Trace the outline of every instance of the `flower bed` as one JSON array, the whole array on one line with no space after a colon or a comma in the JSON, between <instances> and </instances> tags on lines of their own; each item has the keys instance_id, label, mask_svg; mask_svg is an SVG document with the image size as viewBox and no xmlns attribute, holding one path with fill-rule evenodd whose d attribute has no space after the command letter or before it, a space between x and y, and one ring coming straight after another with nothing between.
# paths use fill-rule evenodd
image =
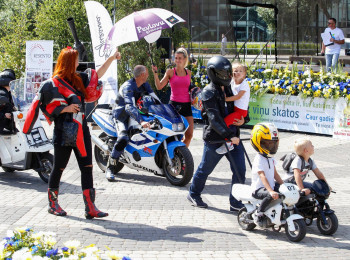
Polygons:
<instances>
[{"instance_id":1,"label":"flower bed","mask_svg":"<svg viewBox=\"0 0 350 260\"><path fill-rule=\"evenodd\" d=\"M80 242L77 240L73 240L65 242L62 248L55 247L56 243L55 234L52 232L35 232L32 228L17 228L13 231L7 231L7 237L0 242L0 260L10 259L14 260L31 259L60 259L64 258L73 259L109 259L132 260L128 257L122 256L121 257L117 251L112 251L102 252L93 244L88 246L82 247Z\"/></svg>"},{"instance_id":2,"label":"flower bed","mask_svg":"<svg viewBox=\"0 0 350 260\"><path fill-rule=\"evenodd\" d=\"M311 97L312 98L318 97L327 99L331 98L336 99L340 97L344 97L350 100L350 77L347 72L333 73L326 73L322 70L319 72L314 72L313 70L309 69L298 70L295 64L290 70L289 67L279 69L273 68L262 68L254 67L248 68L247 79L251 88L251 95L261 96L266 93L273 94L290 96L291 95L303 98Z\"/></svg>"}]
</instances>

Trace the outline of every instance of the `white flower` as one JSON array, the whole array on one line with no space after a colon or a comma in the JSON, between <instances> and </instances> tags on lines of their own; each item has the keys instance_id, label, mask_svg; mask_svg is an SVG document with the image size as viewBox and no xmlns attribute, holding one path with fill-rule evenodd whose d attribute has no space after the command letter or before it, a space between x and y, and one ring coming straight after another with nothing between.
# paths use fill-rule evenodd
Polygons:
<instances>
[{"instance_id":1,"label":"white flower","mask_svg":"<svg viewBox=\"0 0 350 260\"><path fill-rule=\"evenodd\" d=\"M264 73L268 73L273 71L271 69L267 69L262 72Z\"/></svg>"},{"instance_id":2,"label":"white flower","mask_svg":"<svg viewBox=\"0 0 350 260\"><path fill-rule=\"evenodd\" d=\"M15 232L16 231L19 233L25 233L27 229L27 227L18 227L20 228L15 228Z\"/></svg>"},{"instance_id":3,"label":"white flower","mask_svg":"<svg viewBox=\"0 0 350 260\"><path fill-rule=\"evenodd\" d=\"M44 232L35 232L37 233L34 233L31 235L31 239L32 238L36 240L40 240L43 236Z\"/></svg>"},{"instance_id":4,"label":"white flower","mask_svg":"<svg viewBox=\"0 0 350 260\"><path fill-rule=\"evenodd\" d=\"M32 259L32 255L29 251L29 248L25 247L15 252L14 253L12 256L12 260L30 260Z\"/></svg>"},{"instance_id":5,"label":"white flower","mask_svg":"<svg viewBox=\"0 0 350 260\"><path fill-rule=\"evenodd\" d=\"M51 236L44 236L43 242L44 244L49 246L50 247L54 246L57 242L55 238ZM80 243L79 240L78 242Z\"/></svg>"},{"instance_id":6,"label":"white flower","mask_svg":"<svg viewBox=\"0 0 350 260\"><path fill-rule=\"evenodd\" d=\"M76 248L80 247L81 244L80 241L76 240L71 240L64 243L64 244L67 248L72 249L78 249Z\"/></svg>"},{"instance_id":7,"label":"white flower","mask_svg":"<svg viewBox=\"0 0 350 260\"><path fill-rule=\"evenodd\" d=\"M12 230L8 230L7 233L7 237L13 237L14 236L14 232Z\"/></svg>"}]
</instances>

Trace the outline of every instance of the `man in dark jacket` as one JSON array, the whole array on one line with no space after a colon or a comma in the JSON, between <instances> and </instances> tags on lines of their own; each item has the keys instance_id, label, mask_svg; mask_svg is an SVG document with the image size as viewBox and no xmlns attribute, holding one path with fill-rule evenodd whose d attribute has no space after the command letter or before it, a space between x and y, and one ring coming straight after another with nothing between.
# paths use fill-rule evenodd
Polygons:
<instances>
[{"instance_id":1,"label":"man in dark jacket","mask_svg":"<svg viewBox=\"0 0 350 260\"><path fill-rule=\"evenodd\" d=\"M15 74L13 70L9 69L6 69L0 73L0 98L2 98L2 101L0 105L0 134L8 134L15 133L16 130L14 122L12 113L14 110L14 105L11 94L9 85L12 80L15 80Z\"/></svg>"},{"instance_id":2,"label":"man in dark jacket","mask_svg":"<svg viewBox=\"0 0 350 260\"><path fill-rule=\"evenodd\" d=\"M212 172L224 154L217 154L216 149L226 140L231 140L236 145L234 150L229 152L234 162L229 160L232 174L231 188L234 183L244 183L246 170L245 165L244 152L242 144L239 140L239 130L237 126L241 125L245 122L243 118L235 123L236 127L228 128L224 120L225 115L233 112L233 106L228 105L226 112L225 103L225 94L221 86L225 86L226 95L232 95L229 88L232 76L232 67L230 62L225 58L221 56L215 56L208 61L207 69L207 73L211 83L203 89L202 98L204 113L203 117L204 121L203 139L204 141L204 151L202 160L193 178L189 193L187 199L195 206L207 209L208 205L202 200L201 195L208 177ZM242 207L242 203L234 198L230 193L230 211L238 210ZM224 155L229 159L229 153Z\"/></svg>"}]
</instances>

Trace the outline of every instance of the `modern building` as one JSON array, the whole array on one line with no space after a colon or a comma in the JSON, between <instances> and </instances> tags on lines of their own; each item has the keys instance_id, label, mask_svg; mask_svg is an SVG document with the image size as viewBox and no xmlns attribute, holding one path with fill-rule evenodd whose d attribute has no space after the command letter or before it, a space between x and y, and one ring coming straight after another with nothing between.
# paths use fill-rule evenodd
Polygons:
<instances>
[{"instance_id":1,"label":"modern building","mask_svg":"<svg viewBox=\"0 0 350 260\"><path fill-rule=\"evenodd\" d=\"M172 0L175 12L179 13L187 22L187 26L194 42L221 42L221 33L225 33L229 42L265 42L269 40L276 42L278 54L301 55L303 54L314 55L320 52L321 44L321 39L320 35L327 26L328 18L333 17L337 19L337 27L343 29L345 37L350 37L350 0L271 0L269 1L259 0Z\"/></svg>"}]
</instances>

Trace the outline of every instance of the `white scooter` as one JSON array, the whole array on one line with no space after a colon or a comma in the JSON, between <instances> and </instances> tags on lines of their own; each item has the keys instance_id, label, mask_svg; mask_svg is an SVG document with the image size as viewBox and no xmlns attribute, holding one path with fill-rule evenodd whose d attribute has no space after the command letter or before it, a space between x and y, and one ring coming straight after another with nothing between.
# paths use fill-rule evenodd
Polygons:
<instances>
[{"instance_id":1,"label":"white scooter","mask_svg":"<svg viewBox=\"0 0 350 260\"><path fill-rule=\"evenodd\" d=\"M299 242L306 236L306 225L303 216L298 214L294 214L295 210L295 205L298 201L300 197L298 186L288 183L280 185L279 192L279 198L271 202L264 213L262 225L263 228L267 228L271 227L273 230L278 232L283 227L285 227L287 238L293 242ZM262 200L259 200L252 197L252 191L250 185L236 184L232 188L232 194L237 200L241 200L245 207L241 208L237 216L239 224L243 230L252 231L258 224L258 218L256 212L258 207Z\"/></svg>"},{"instance_id":2,"label":"white scooter","mask_svg":"<svg viewBox=\"0 0 350 260\"><path fill-rule=\"evenodd\" d=\"M5 135L4 134L0 135L0 165L5 172L12 172L16 170L22 170L33 169L38 172L39 175L42 180L47 183L53 166L53 155L49 151L54 148L51 141L47 136L45 131L39 119L36 122L31 133L27 135L22 132L25 116L24 114L27 110L30 104L31 100L25 97L24 96L24 85L21 79L10 82L10 86L13 99L17 111L12 112L14 122L18 131L14 130ZM8 102L7 98L2 98L0 103Z\"/></svg>"}]
</instances>

